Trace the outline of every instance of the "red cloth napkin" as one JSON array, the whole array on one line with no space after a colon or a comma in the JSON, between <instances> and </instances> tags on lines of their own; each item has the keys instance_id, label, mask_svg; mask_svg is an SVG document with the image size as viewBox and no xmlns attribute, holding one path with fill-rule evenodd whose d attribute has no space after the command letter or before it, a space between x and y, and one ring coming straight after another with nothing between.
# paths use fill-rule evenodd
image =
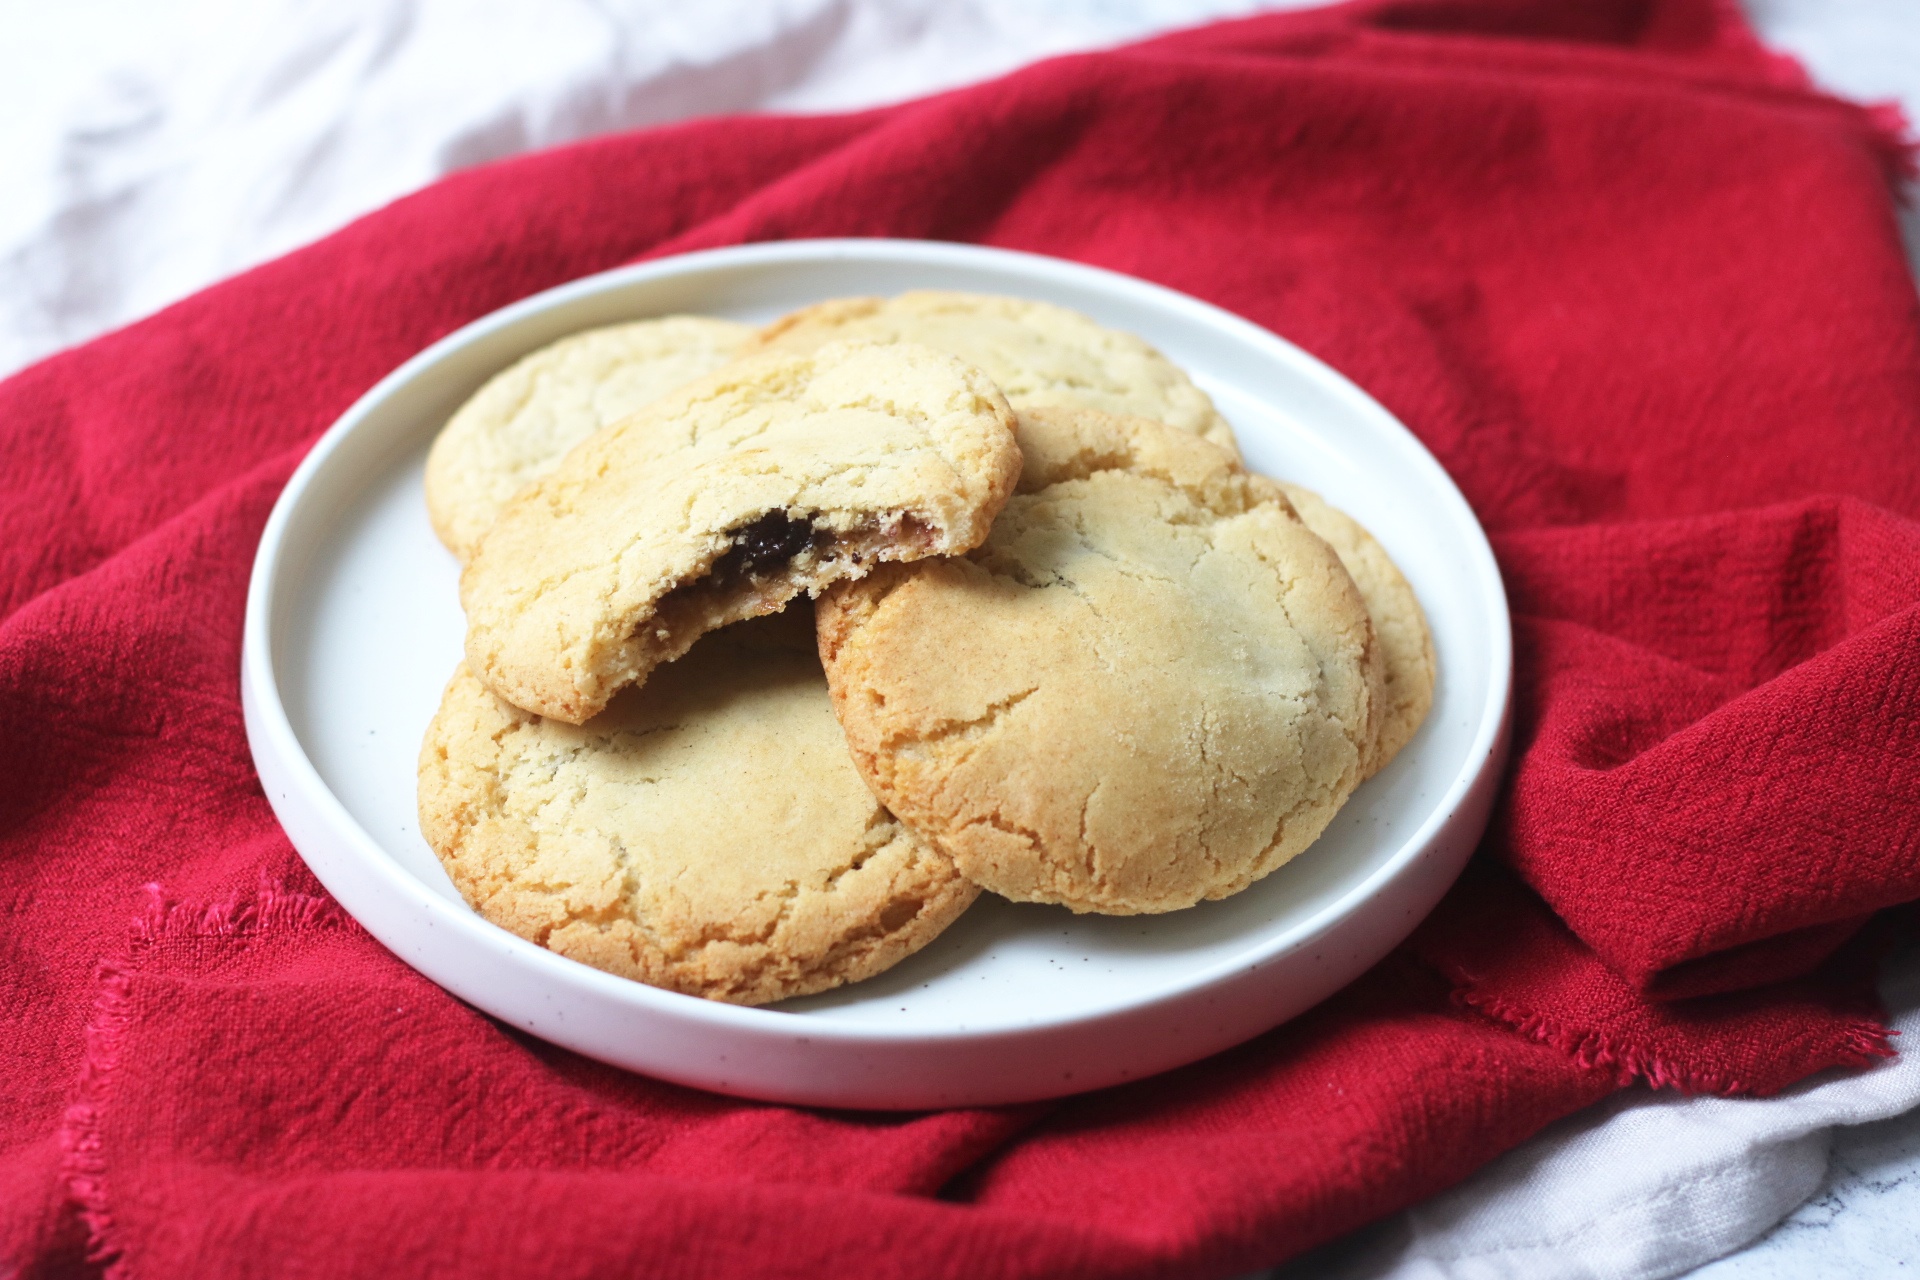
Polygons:
<instances>
[{"instance_id":1,"label":"red cloth napkin","mask_svg":"<svg viewBox=\"0 0 1920 1280\"><path fill-rule=\"evenodd\" d=\"M1631 1081L1755 1093L1884 1053L1861 922L1920 893L1920 321L1888 200L1904 154L1886 119L1812 93L1709 0L1391 2L1218 26L1110 53L1064 59L919 103L846 117L712 121L599 141L463 173L296 253L0 384L0 1003L0 1264L27 1276L492 1274L1112 1276L1223 1274L1275 1261L1447 1186L1549 1122ZM245 750L235 678L247 568L265 513L303 450L360 392L435 337L534 290L636 258L753 239L854 233L968 239L1072 257L1165 282L1247 315L1328 359L1393 408L1449 467L1494 535L1517 613L1516 757L1509 791L1476 867L1407 948L1312 1013L1231 1053L1151 1081L1053 1105L925 1115L846 1115L739 1102L624 1075L519 1035L447 997L373 942L320 893L269 814Z\"/></svg>"}]
</instances>

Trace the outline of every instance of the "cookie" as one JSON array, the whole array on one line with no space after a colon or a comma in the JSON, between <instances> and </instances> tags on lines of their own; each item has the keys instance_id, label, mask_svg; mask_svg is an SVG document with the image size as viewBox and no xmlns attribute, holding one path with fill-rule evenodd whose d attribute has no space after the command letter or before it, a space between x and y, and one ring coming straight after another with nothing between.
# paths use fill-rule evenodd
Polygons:
<instances>
[{"instance_id":1,"label":"cookie","mask_svg":"<svg viewBox=\"0 0 1920 1280\"><path fill-rule=\"evenodd\" d=\"M820 647L836 709L858 766L885 805L983 887L1010 898L1115 914L1169 911L1242 890L1309 846L1358 783L1373 730L1372 628L1361 596L1333 549L1298 519L1281 490L1203 439L1142 419L1043 408L1022 414L1023 477L985 544L962 558L887 567L827 592L818 607Z\"/></svg>"},{"instance_id":2,"label":"cookie","mask_svg":"<svg viewBox=\"0 0 1920 1280\"><path fill-rule=\"evenodd\" d=\"M763 330L757 342L763 346L804 352L831 340L851 338L919 342L951 353L983 370L1000 388L1017 412L1032 407L1082 407L1149 418L1203 436L1230 452L1238 452L1231 429L1209 399L1182 370L1138 337L1103 327L1082 314L1052 304L1002 296L940 291L915 291L889 299L867 297L832 300L790 314Z\"/></svg>"},{"instance_id":3,"label":"cookie","mask_svg":"<svg viewBox=\"0 0 1920 1280\"><path fill-rule=\"evenodd\" d=\"M1437 661L1426 617L1411 587L1382 546L1358 521L1331 505L1313 491L1283 481L1280 486L1305 524L1336 550L1365 601L1377 638L1383 672L1381 709L1372 748L1362 769L1368 778L1392 760L1413 736L1431 709Z\"/></svg>"},{"instance_id":4,"label":"cookie","mask_svg":"<svg viewBox=\"0 0 1920 1280\"><path fill-rule=\"evenodd\" d=\"M584 331L537 350L490 380L451 417L434 442L426 465L425 490L432 525L441 539L463 562L511 495L552 469L566 452L595 431L731 360L754 330L736 322L697 316L671 316Z\"/></svg>"},{"instance_id":5,"label":"cookie","mask_svg":"<svg viewBox=\"0 0 1920 1280\"><path fill-rule=\"evenodd\" d=\"M526 939L604 971L682 993L754 1005L827 989L876 974L922 947L962 913L979 891L875 801L848 758L814 649L810 606L717 632L583 728L543 720L496 698L462 666L449 685L422 748L418 778L421 828L462 894L481 915Z\"/></svg>"},{"instance_id":6,"label":"cookie","mask_svg":"<svg viewBox=\"0 0 1920 1280\"><path fill-rule=\"evenodd\" d=\"M866 573L878 562L954 554L979 544L1014 484L1021 464L1008 405L986 376L943 353L910 344L835 343L806 354L772 352L744 358L603 430L569 453L555 470L510 501L480 542L462 577L469 668L497 693L520 708L579 725L598 712L616 692L683 654L698 636L728 623L778 610L797 594Z\"/></svg>"}]
</instances>

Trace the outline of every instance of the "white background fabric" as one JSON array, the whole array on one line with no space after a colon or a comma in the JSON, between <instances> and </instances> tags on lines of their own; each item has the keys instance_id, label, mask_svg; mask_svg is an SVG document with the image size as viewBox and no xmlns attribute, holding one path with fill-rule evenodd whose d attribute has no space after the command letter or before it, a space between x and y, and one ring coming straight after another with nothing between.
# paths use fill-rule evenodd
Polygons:
<instances>
[{"instance_id":1,"label":"white background fabric","mask_svg":"<svg viewBox=\"0 0 1920 1280\"><path fill-rule=\"evenodd\" d=\"M281 253L461 166L608 131L727 111L840 109L897 100L995 74L1039 57L1303 0L458 0L62 0L0 0L0 375L153 310L227 275ZM1775 1100L1690 1099L1635 1090L1562 1123L1444 1196L1281 1271L1288 1278L1666 1277L1743 1246L1792 1214L1765 1246L1714 1265L1713 1280L1874 1271L1874 1262L1920 1255L1920 1125L1913 1116L1857 1131L1841 1129L1920 1106L1920 1055L1873 1071L1816 1082ZM1913 0L1747 0L1765 36L1800 56L1824 83L1855 96L1903 99L1920 120L1920 4ZM1920 1035L1920 957L1910 957L1888 987L1909 1038Z\"/></svg>"},{"instance_id":2,"label":"white background fabric","mask_svg":"<svg viewBox=\"0 0 1920 1280\"><path fill-rule=\"evenodd\" d=\"M699 115L756 110L823 111L895 101L999 73L1048 54L1124 41L1162 28L1255 10L1255 0L340 0L0 1L0 277L0 372L151 311L212 281L295 247L456 168L591 135Z\"/></svg>"}]
</instances>

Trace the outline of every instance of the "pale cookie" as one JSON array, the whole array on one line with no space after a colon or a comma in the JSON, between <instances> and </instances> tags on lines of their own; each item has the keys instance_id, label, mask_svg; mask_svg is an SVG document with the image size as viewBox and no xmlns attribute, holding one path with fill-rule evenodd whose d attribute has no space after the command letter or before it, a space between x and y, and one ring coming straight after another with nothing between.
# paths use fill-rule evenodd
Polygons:
<instances>
[{"instance_id":1,"label":"pale cookie","mask_svg":"<svg viewBox=\"0 0 1920 1280\"><path fill-rule=\"evenodd\" d=\"M557 469L512 500L479 544L462 577L469 668L497 693L521 708L578 725L603 708L615 692L682 654L700 634L735 621L775 611L796 595L864 574L877 562L954 554L978 545L1015 483L1021 462L1006 401L984 375L946 354L911 344L832 344L806 356L777 352L746 357L606 428L569 453Z\"/></svg>"},{"instance_id":2,"label":"pale cookie","mask_svg":"<svg viewBox=\"0 0 1920 1280\"><path fill-rule=\"evenodd\" d=\"M1358 783L1371 729L1373 635L1363 601L1335 552L1296 517L1277 484L1247 473L1222 449L1159 424L1083 411L1034 410L1022 416L1023 478L985 544L964 558L889 567L828 592L818 608L821 654L853 756L877 794L909 827L952 856L966 877L1003 896L1113 914L1168 911L1241 890L1308 847Z\"/></svg>"},{"instance_id":3,"label":"pale cookie","mask_svg":"<svg viewBox=\"0 0 1920 1280\"><path fill-rule=\"evenodd\" d=\"M1016 411L1039 407L1081 407L1146 417L1205 437L1231 452L1238 452L1231 429L1209 399L1182 370L1138 337L1104 327L1078 312L1046 303L1002 296L940 291L915 291L889 299L862 297L828 301L790 314L761 331L760 344L787 350L809 350L827 341L848 338L919 342L951 353L983 370L1000 388Z\"/></svg>"},{"instance_id":4,"label":"pale cookie","mask_svg":"<svg viewBox=\"0 0 1920 1280\"><path fill-rule=\"evenodd\" d=\"M877 974L922 947L962 913L978 892L945 857L916 838L875 801L848 758L813 647L810 606L800 605L788 615L744 624L716 634L583 728L542 720L495 697L462 666L449 686L420 753L419 804L423 832L467 901L485 918L562 955L647 984L734 1003L757 1004L814 992Z\"/></svg>"},{"instance_id":5,"label":"pale cookie","mask_svg":"<svg viewBox=\"0 0 1920 1280\"><path fill-rule=\"evenodd\" d=\"M1282 481L1281 486L1301 519L1339 554L1367 605L1377 638L1383 666L1383 705L1372 750L1362 771L1368 778L1391 761L1413 736L1431 709L1437 661L1426 617L1411 587L1382 546L1363 525L1310 490Z\"/></svg>"},{"instance_id":6,"label":"pale cookie","mask_svg":"<svg viewBox=\"0 0 1920 1280\"><path fill-rule=\"evenodd\" d=\"M671 316L589 330L564 338L525 357L490 380L451 417L434 442L426 467L425 490L432 525L441 539L463 562L511 495L552 469L569 449L601 428L730 361L755 330L737 322L697 316Z\"/></svg>"}]
</instances>

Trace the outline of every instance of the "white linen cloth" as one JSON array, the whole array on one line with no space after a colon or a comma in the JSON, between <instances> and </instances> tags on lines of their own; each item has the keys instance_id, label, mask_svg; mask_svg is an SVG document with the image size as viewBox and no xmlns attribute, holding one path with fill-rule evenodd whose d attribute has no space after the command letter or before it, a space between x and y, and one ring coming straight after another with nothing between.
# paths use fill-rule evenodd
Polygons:
<instances>
[{"instance_id":1,"label":"white linen cloth","mask_svg":"<svg viewBox=\"0 0 1920 1280\"><path fill-rule=\"evenodd\" d=\"M877 105L992 76L1050 54L1122 42L1157 30L1284 5L1273 0L544 0L185 0L163 5L124 0L0 0L0 320L0 373L154 310L209 283L303 244L456 168L589 136L699 115L749 111L825 111Z\"/></svg>"},{"instance_id":2,"label":"white linen cloth","mask_svg":"<svg viewBox=\"0 0 1920 1280\"><path fill-rule=\"evenodd\" d=\"M0 0L0 334L0 374L157 309L203 286L303 243L461 166L605 132L723 111L843 109L897 100L996 74L1037 58L1303 0L620 0L189 0L162 6L123 0ZM1834 1129L1920 1106L1920 1056L1762 1100L1689 1099L1636 1089L1561 1123L1445 1195L1280 1273L1417 1280L1506 1276L1648 1279L1673 1275L1754 1240L1821 1185ZM1900 97L1920 119L1920 7L1911 0L1747 0L1762 33L1798 54L1825 83L1862 97ZM1920 1032L1920 962L1910 959L1891 989L1909 1038Z\"/></svg>"}]
</instances>

